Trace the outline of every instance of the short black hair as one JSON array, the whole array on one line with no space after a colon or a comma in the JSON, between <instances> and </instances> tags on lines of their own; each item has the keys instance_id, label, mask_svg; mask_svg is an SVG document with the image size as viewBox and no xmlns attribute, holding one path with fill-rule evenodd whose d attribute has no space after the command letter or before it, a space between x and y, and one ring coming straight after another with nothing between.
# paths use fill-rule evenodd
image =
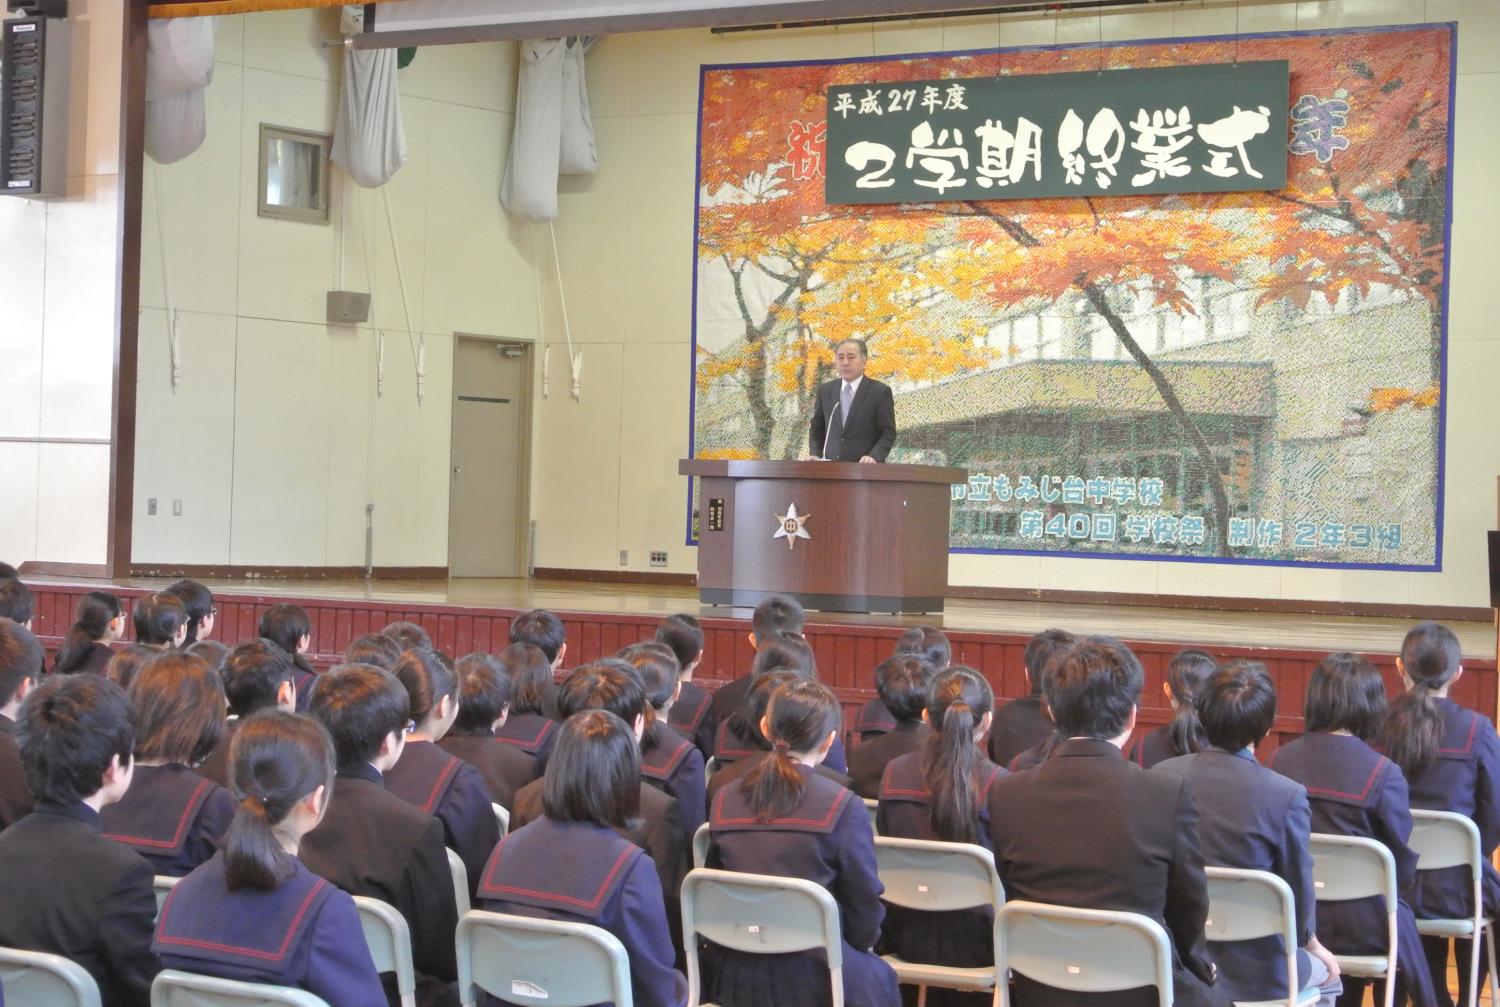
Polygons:
<instances>
[{"instance_id":1,"label":"short black hair","mask_svg":"<svg viewBox=\"0 0 1500 1007\"><path fill-rule=\"evenodd\" d=\"M945 634L935 627L924 625L907 630L898 639L895 651L896 655L913 654L923 658L935 672L946 669L952 662L951 644Z\"/></svg>"},{"instance_id":2,"label":"short black hair","mask_svg":"<svg viewBox=\"0 0 1500 1007\"><path fill-rule=\"evenodd\" d=\"M0 579L19 579L19 572L15 567L7 563L0 562Z\"/></svg>"},{"instance_id":3,"label":"short black hair","mask_svg":"<svg viewBox=\"0 0 1500 1007\"><path fill-rule=\"evenodd\" d=\"M34 618L35 610L33 594L19 579L9 578L0 578L0 616L22 624L28 623Z\"/></svg>"},{"instance_id":4,"label":"short black hair","mask_svg":"<svg viewBox=\"0 0 1500 1007\"><path fill-rule=\"evenodd\" d=\"M302 606L290 603L277 603L265 611L259 620L258 635L274 642L290 654L296 654L302 637L311 636L312 626L308 612Z\"/></svg>"},{"instance_id":5,"label":"short black hair","mask_svg":"<svg viewBox=\"0 0 1500 1007\"><path fill-rule=\"evenodd\" d=\"M390 672L370 665L345 664L335 667L318 676L311 691L307 712L326 727L334 743L337 764L340 770L354 769L375 759L386 736L402 730L410 719L410 702L406 689Z\"/></svg>"},{"instance_id":6,"label":"short black hair","mask_svg":"<svg viewBox=\"0 0 1500 1007\"><path fill-rule=\"evenodd\" d=\"M1305 729L1309 732L1329 732L1347 729L1352 735L1368 742L1377 736L1383 724L1387 709L1387 699L1382 675L1367 659L1351 652L1338 652L1324 657L1314 669L1310 678L1304 708Z\"/></svg>"},{"instance_id":7,"label":"short black hair","mask_svg":"<svg viewBox=\"0 0 1500 1007\"><path fill-rule=\"evenodd\" d=\"M273 708L277 705L277 695L283 682L294 681L296 670L291 656L273 641L262 638L255 638L241 643L230 652L220 669L230 712L242 718L261 710Z\"/></svg>"},{"instance_id":8,"label":"short black hair","mask_svg":"<svg viewBox=\"0 0 1500 1007\"><path fill-rule=\"evenodd\" d=\"M536 609L521 614L515 617L509 629L509 643L525 643L537 647L545 656L549 664L555 662L566 641L566 631L563 623L553 612L543 609Z\"/></svg>"},{"instance_id":9,"label":"short black hair","mask_svg":"<svg viewBox=\"0 0 1500 1007\"><path fill-rule=\"evenodd\" d=\"M1043 693L1045 669L1051 660L1076 642L1076 635L1066 630L1051 628L1034 635L1028 642L1023 653L1023 660L1029 679L1031 695L1040 697Z\"/></svg>"},{"instance_id":10,"label":"short black hair","mask_svg":"<svg viewBox=\"0 0 1500 1007\"><path fill-rule=\"evenodd\" d=\"M543 814L557 822L587 822L616 829L632 827L638 820L641 784L639 747L632 726L608 710L596 709L575 713L563 723L545 769L543 785Z\"/></svg>"},{"instance_id":11,"label":"short black hair","mask_svg":"<svg viewBox=\"0 0 1500 1007\"><path fill-rule=\"evenodd\" d=\"M881 701L898 722L918 722L927 704L929 690L935 673L933 666L916 653L905 653L888 658L877 667L875 675L877 692Z\"/></svg>"},{"instance_id":12,"label":"short black hair","mask_svg":"<svg viewBox=\"0 0 1500 1007\"><path fill-rule=\"evenodd\" d=\"M754 610L752 616L752 629L758 645L762 643L774 633L779 632L801 634L805 621L805 614L802 605L794 599L783 595L772 595L759 603Z\"/></svg>"},{"instance_id":13,"label":"short black hair","mask_svg":"<svg viewBox=\"0 0 1500 1007\"><path fill-rule=\"evenodd\" d=\"M1197 691L1195 701L1199 722L1210 745L1228 751L1237 752L1260 742L1269 732L1274 724L1277 701L1275 686L1264 664L1249 659L1234 659L1215 670Z\"/></svg>"},{"instance_id":14,"label":"short black hair","mask_svg":"<svg viewBox=\"0 0 1500 1007\"><path fill-rule=\"evenodd\" d=\"M207 587L196 581L189 579L182 579L165 588L163 593L171 594L181 599L187 614L188 632L185 642L192 643L197 641L201 623L213 613L214 609L212 593Z\"/></svg>"},{"instance_id":15,"label":"short black hair","mask_svg":"<svg viewBox=\"0 0 1500 1007\"><path fill-rule=\"evenodd\" d=\"M43 668L44 652L40 643L34 635L20 623L0 616L0 705L7 705L13 700L23 681L29 678L34 685L40 681Z\"/></svg>"},{"instance_id":16,"label":"short black hair","mask_svg":"<svg viewBox=\"0 0 1500 1007\"><path fill-rule=\"evenodd\" d=\"M593 709L607 710L631 725L637 717L644 717L648 703L645 687L639 674L630 663L616 658L607 658L575 669L561 685L557 698L558 714L565 719L581 711Z\"/></svg>"},{"instance_id":17,"label":"short black hair","mask_svg":"<svg viewBox=\"0 0 1500 1007\"><path fill-rule=\"evenodd\" d=\"M705 636L700 622L696 617L686 614L674 614L664 619L656 631L655 639L669 647L676 657L680 666L684 670L703 654L705 643Z\"/></svg>"},{"instance_id":18,"label":"short black hair","mask_svg":"<svg viewBox=\"0 0 1500 1007\"><path fill-rule=\"evenodd\" d=\"M391 639L398 645L398 653L416 647L431 649L432 643L429 634L423 627L416 623L408 621L398 621L389 624L382 629L381 634Z\"/></svg>"},{"instance_id":19,"label":"short black hair","mask_svg":"<svg viewBox=\"0 0 1500 1007\"><path fill-rule=\"evenodd\" d=\"M1045 681L1045 696L1056 726L1063 736L1111 739L1124 732L1139 701L1144 678L1143 670L1137 657L1117 639L1104 636L1091 636L1079 640L1049 663Z\"/></svg>"},{"instance_id":20,"label":"short black hair","mask_svg":"<svg viewBox=\"0 0 1500 1007\"><path fill-rule=\"evenodd\" d=\"M345 662L369 664L391 670L403 653L403 649L395 639L382 633L374 633L361 636L352 641L344 652Z\"/></svg>"},{"instance_id":21,"label":"short black hair","mask_svg":"<svg viewBox=\"0 0 1500 1007\"><path fill-rule=\"evenodd\" d=\"M511 681L505 666L490 653L474 653L460 658L456 665L459 687L459 710L453 729L459 732L490 730L511 701Z\"/></svg>"},{"instance_id":22,"label":"short black hair","mask_svg":"<svg viewBox=\"0 0 1500 1007\"><path fill-rule=\"evenodd\" d=\"M132 618L137 643L152 645L169 645L174 643L177 632L187 621L187 612L182 600L175 595L161 592L140 596L133 605Z\"/></svg>"},{"instance_id":23,"label":"short black hair","mask_svg":"<svg viewBox=\"0 0 1500 1007\"><path fill-rule=\"evenodd\" d=\"M496 657L508 674L512 684L512 714L545 714L545 707L549 690L555 683L550 662L539 648L530 644L519 643L510 645Z\"/></svg>"},{"instance_id":24,"label":"short black hair","mask_svg":"<svg viewBox=\"0 0 1500 1007\"><path fill-rule=\"evenodd\" d=\"M647 694L648 701L653 708L660 710L671 701L676 690L681 667L671 648L662 643L648 641L631 645L622 649L616 656L632 666L641 680Z\"/></svg>"},{"instance_id":25,"label":"short black hair","mask_svg":"<svg viewBox=\"0 0 1500 1007\"><path fill-rule=\"evenodd\" d=\"M809 679L816 679L816 660L810 644L798 633L777 632L762 638L752 663L751 674L756 677L775 670L792 670Z\"/></svg>"},{"instance_id":26,"label":"short black hair","mask_svg":"<svg viewBox=\"0 0 1500 1007\"><path fill-rule=\"evenodd\" d=\"M92 796L103 787L104 775L117 755L123 767L131 761L135 740L131 704L125 692L112 682L93 674L53 676L30 692L22 704L17 723L17 740L28 786L38 801L68 805Z\"/></svg>"}]
</instances>

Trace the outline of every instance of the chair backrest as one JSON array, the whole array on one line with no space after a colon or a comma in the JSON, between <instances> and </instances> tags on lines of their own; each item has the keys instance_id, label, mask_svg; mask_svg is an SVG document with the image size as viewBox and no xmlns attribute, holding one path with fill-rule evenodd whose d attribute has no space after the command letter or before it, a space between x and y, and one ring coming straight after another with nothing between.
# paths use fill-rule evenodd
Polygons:
<instances>
[{"instance_id":1,"label":"chair backrest","mask_svg":"<svg viewBox=\"0 0 1500 1007\"><path fill-rule=\"evenodd\" d=\"M513 1004L543 1007L572 1007L609 1002L619 1007L633 1007L628 958L621 942L609 932L592 925L477 911L468 912L459 922L457 933L458 979L462 1007L474 1007L480 990Z\"/></svg>"},{"instance_id":2,"label":"chair backrest","mask_svg":"<svg viewBox=\"0 0 1500 1007\"><path fill-rule=\"evenodd\" d=\"M873 833L879 835L878 822L877 818L879 805L878 800L869 798L862 798L863 802L866 808Z\"/></svg>"},{"instance_id":3,"label":"chair backrest","mask_svg":"<svg viewBox=\"0 0 1500 1007\"><path fill-rule=\"evenodd\" d=\"M710 843L710 830L709 825L706 821L696 829L692 839L692 859L694 868L700 868L705 867L707 854Z\"/></svg>"},{"instance_id":4,"label":"chair backrest","mask_svg":"<svg viewBox=\"0 0 1500 1007\"><path fill-rule=\"evenodd\" d=\"M155 894L158 918L168 895L181 879L176 877L157 875L152 882Z\"/></svg>"},{"instance_id":5,"label":"chair backrest","mask_svg":"<svg viewBox=\"0 0 1500 1007\"><path fill-rule=\"evenodd\" d=\"M1407 844L1418 854L1417 871L1424 871L1462 866L1470 868L1472 877L1479 878L1482 872L1482 858L1479 833L1475 823L1466 816L1456 813L1413 809L1411 813L1413 828Z\"/></svg>"},{"instance_id":6,"label":"chair backrest","mask_svg":"<svg viewBox=\"0 0 1500 1007\"><path fill-rule=\"evenodd\" d=\"M5 1002L20 1007L100 1007L101 997L95 981L83 967L71 960L58 955L0 947L0 987L3 991Z\"/></svg>"},{"instance_id":7,"label":"chair backrest","mask_svg":"<svg viewBox=\"0 0 1500 1007\"><path fill-rule=\"evenodd\" d=\"M509 830L510 816L510 812L501 805L497 803L492 803L492 810L497 822L499 829L499 833L502 837L508 834Z\"/></svg>"},{"instance_id":8,"label":"chair backrest","mask_svg":"<svg viewBox=\"0 0 1500 1007\"><path fill-rule=\"evenodd\" d=\"M1385 896L1389 912L1394 912L1396 903L1396 880L1394 858L1386 847L1374 839L1314 833L1310 836L1309 848L1312 855L1315 892L1317 900L1327 902L1344 901L1375 896Z\"/></svg>"},{"instance_id":9,"label":"chair backrest","mask_svg":"<svg viewBox=\"0 0 1500 1007\"><path fill-rule=\"evenodd\" d=\"M997 874L992 853L978 845L876 836L875 847L878 874L885 889L882 899L894 905L921 911L949 911L988 906L997 909L1004 901L1003 888Z\"/></svg>"},{"instance_id":10,"label":"chair backrest","mask_svg":"<svg viewBox=\"0 0 1500 1007\"><path fill-rule=\"evenodd\" d=\"M158 974L152 985L150 1007L279 1007L328 1007L326 1001L314 994L300 989L197 975L173 970L166 970Z\"/></svg>"},{"instance_id":11,"label":"chair backrest","mask_svg":"<svg viewBox=\"0 0 1500 1007\"><path fill-rule=\"evenodd\" d=\"M1161 1007L1170 1007L1173 1001L1171 951L1167 935L1159 923L1138 914L1057 906L1021 901L1007 902L998 913L997 975L1010 970L1049 986L1077 992L1107 992L1155 986ZM1009 1002L1005 983L999 983L1003 1004Z\"/></svg>"},{"instance_id":12,"label":"chair backrest","mask_svg":"<svg viewBox=\"0 0 1500 1007\"><path fill-rule=\"evenodd\" d=\"M469 893L469 886L466 866L459 854L450 848L446 851L453 884L457 915L461 916L470 910L471 904Z\"/></svg>"},{"instance_id":13,"label":"chair backrest","mask_svg":"<svg viewBox=\"0 0 1500 1007\"><path fill-rule=\"evenodd\" d=\"M803 879L766 876L698 868L687 873L681 891L684 942L687 952L689 1003L699 1003L701 979L698 949L700 936L727 949L756 954L774 954L823 949L829 968L833 1007L843 1006L842 955L842 933L838 909L827 889Z\"/></svg>"},{"instance_id":14,"label":"chair backrest","mask_svg":"<svg viewBox=\"0 0 1500 1007\"><path fill-rule=\"evenodd\" d=\"M1210 941L1235 942L1273 936L1280 936L1283 942L1284 970L1289 983L1285 993L1289 1007L1295 1007L1297 988L1295 901L1290 888L1282 878L1267 872L1242 869L1206 867L1209 914L1205 922L1205 935Z\"/></svg>"},{"instance_id":15,"label":"chair backrest","mask_svg":"<svg viewBox=\"0 0 1500 1007\"><path fill-rule=\"evenodd\" d=\"M416 977L414 969L409 927L405 919L394 907L383 901L368 897L356 896L354 900L366 942L377 971L383 973L396 973L397 991L404 1007L412 1007L415 1002Z\"/></svg>"},{"instance_id":16,"label":"chair backrest","mask_svg":"<svg viewBox=\"0 0 1500 1007\"><path fill-rule=\"evenodd\" d=\"M721 767L719 760L715 757L711 756L706 760L705 767L705 781L709 780Z\"/></svg>"}]
</instances>

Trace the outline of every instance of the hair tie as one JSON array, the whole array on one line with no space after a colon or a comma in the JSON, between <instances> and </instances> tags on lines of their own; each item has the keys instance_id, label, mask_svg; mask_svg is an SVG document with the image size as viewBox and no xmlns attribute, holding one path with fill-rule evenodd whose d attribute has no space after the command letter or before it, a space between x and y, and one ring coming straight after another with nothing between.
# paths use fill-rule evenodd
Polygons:
<instances>
[{"instance_id":1,"label":"hair tie","mask_svg":"<svg viewBox=\"0 0 1500 1007\"><path fill-rule=\"evenodd\" d=\"M773 741L773 751L778 754L789 754L791 750L788 742L779 738Z\"/></svg>"}]
</instances>

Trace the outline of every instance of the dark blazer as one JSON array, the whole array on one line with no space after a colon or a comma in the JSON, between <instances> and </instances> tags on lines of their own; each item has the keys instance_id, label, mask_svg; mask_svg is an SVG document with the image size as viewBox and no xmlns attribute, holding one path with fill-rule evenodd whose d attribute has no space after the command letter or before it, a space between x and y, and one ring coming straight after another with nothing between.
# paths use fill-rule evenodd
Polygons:
<instances>
[{"instance_id":1,"label":"dark blazer","mask_svg":"<svg viewBox=\"0 0 1500 1007\"><path fill-rule=\"evenodd\" d=\"M156 875L183 877L216 853L238 806L228 790L180 763L160 766L136 766L129 791L118 803L105 807L100 814L104 837L132 848L150 863Z\"/></svg>"},{"instance_id":2,"label":"dark blazer","mask_svg":"<svg viewBox=\"0 0 1500 1007\"><path fill-rule=\"evenodd\" d=\"M1158 726L1146 734L1136 737L1126 748L1126 758L1142 768L1149 769L1166 760L1178 757L1178 753L1171 747L1170 723Z\"/></svg>"},{"instance_id":3,"label":"dark blazer","mask_svg":"<svg viewBox=\"0 0 1500 1007\"><path fill-rule=\"evenodd\" d=\"M449 983L456 978L455 936L457 915L442 823L386 790L381 774L368 764L338 772L324 820L302 840L299 857L308 868L353 895L370 896L392 904L408 922L412 938L414 963L418 972Z\"/></svg>"},{"instance_id":4,"label":"dark blazer","mask_svg":"<svg viewBox=\"0 0 1500 1007\"><path fill-rule=\"evenodd\" d=\"M721 754L718 747L719 733L734 714L744 708L750 687L753 682L752 675L746 674L723 685L713 692L707 717L711 722L709 737L713 739L709 755L718 758Z\"/></svg>"},{"instance_id":5,"label":"dark blazer","mask_svg":"<svg viewBox=\"0 0 1500 1007\"><path fill-rule=\"evenodd\" d=\"M827 444L829 460L857 462L866 455L884 463L895 442L897 431L893 394L889 386L865 374L854 394L849 416L844 419L840 441ZM824 457L824 444L830 424L839 406L843 380L836 378L819 386L809 432L809 451L813 457Z\"/></svg>"},{"instance_id":6,"label":"dark blazer","mask_svg":"<svg viewBox=\"0 0 1500 1007\"><path fill-rule=\"evenodd\" d=\"M70 958L86 969L98 983L105 1007L148 1007L150 985L161 966L151 947L156 908L152 868L136 852L101 837L99 815L81 802L65 806L43 802L23 820L0 835L0 946L54 953Z\"/></svg>"},{"instance_id":7,"label":"dark blazer","mask_svg":"<svg viewBox=\"0 0 1500 1007\"><path fill-rule=\"evenodd\" d=\"M465 867L471 898L483 869L500 838L498 825L484 780L476 769L432 742L408 740L399 762L384 775L387 790L440 821L443 826L446 845L460 855Z\"/></svg>"},{"instance_id":8,"label":"dark blazer","mask_svg":"<svg viewBox=\"0 0 1500 1007\"><path fill-rule=\"evenodd\" d=\"M298 863L294 875L274 890L228 889L222 855L216 855L181 881L168 895L156 927L154 946L165 967L228 979L294 987L314 993L334 1007L385 1007L388 1001L364 938L358 914L350 895Z\"/></svg>"},{"instance_id":9,"label":"dark blazer","mask_svg":"<svg viewBox=\"0 0 1500 1007\"><path fill-rule=\"evenodd\" d=\"M440 747L474 767L484 779L492 802L497 803L508 810L512 808L515 793L536 777L535 758L517 746L501 742L490 729L468 733L450 733L439 742Z\"/></svg>"},{"instance_id":10,"label":"dark blazer","mask_svg":"<svg viewBox=\"0 0 1500 1007\"><path fill-rule=\"evenodd\" d=\"M863 798L875 799L879 796L881 781L887 766L891 761L918 749L931 732L925 724L919 721L896 723L893 729L865 740L851 750L848 757L848 773L856 793Z\"/></svg>"},{"instance_id":11,"label":"dark blazer","mask_svg":"<svg viewBox=\"0 0 1500 1007\"><path fill-rule=\"evenodd\" d=\"M1262 871L1275 874L1289 885L1294 899L1298 948L1306 945L1312 933L1316 896L1308 847L1311 815L1305 787L1259 764L1250 751L1235 753L1210 748L1197 754L1171 758L1158 764L1154 771L1186 780L1197 803L1201 852L1206 865ZM1219 971L1219 981L1237 1001L1263 1001L1286 995L1285 951L1280 937L1208 945Z\"/></svg>"},{"instance_id":12,"label":"dark blazer","mask_svg":"<svg viewBox=\"0 0 1500 1007\"><path fill-rule=\"evenodd\" d=\"M1041 698L1037 696L1027 696L1009 701L994 711L990 733L987 739L987 747L991 761L1005 767L1022 752L1046 741L1053 732L1053 724L1044 711Z\"/></svg>"},{"instance_id":13,"label":"dark blazer","mask_svg":"<svg viewBox=\"0 0 1500 1007\"><path fill-rule=\"evenodd\" d=\"M35 802L27 784L15 734L15 724L7 717L0 715L0 832L30 812Z\"/></svg>"},{"instance_id":14,"label":"dark blazer","mask_svg":"<svg viewBox=\"0 0 1500 1007\"><path fill-rule=\"evenodd\" d=\"M1228 1002L1213 986L1213 968L1205 945L1204 928L1208 904L1203 860L1199 850L1198 817L1191 791L1182 780L1166 774L1149 774L1125 760L1113 743L1091 739L1065 740L1050 759L1032 770L1000 777L989 792L989 827L998 870L1008 899L1139 913L1163 925L1172 942L1175 1002L1186 1007ZM1082 995L1061 992L1018 976L1014 985L1018 1007L1098 1003L1116 1007L1155 1003L1154 991Z\"/></svg>"},{"instance_id":15,"label":"dark blazer","mask_svg":"<svg viewBox=\"0 0 1500 1007\"><path fill-rule=\"evenodd\" d=\"M669 712L668 721L671 727L696 745L705 760L713 754L712 747L715 725L710 713L713 698L713 694L701 688L691 681L682 681L677 699Z\"/></svg>"}]
</instances>

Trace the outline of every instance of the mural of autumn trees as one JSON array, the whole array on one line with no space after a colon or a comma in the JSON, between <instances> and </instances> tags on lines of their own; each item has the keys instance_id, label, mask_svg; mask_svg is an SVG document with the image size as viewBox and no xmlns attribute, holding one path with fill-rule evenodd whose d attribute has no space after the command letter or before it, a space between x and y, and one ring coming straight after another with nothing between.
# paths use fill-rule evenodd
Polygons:
<instances>
[{"instance_id":1,"label":"mural of autumn trees","mask_svg":"<svg viewBox=\"0 0 1500 1007\"><path fill-rule=\"evenodd\" d=\"M1452 29L1445 26L973 53L785 66L708 67L703 69L697 230L695 454L705 457L800 457L814 386L830 377L833 344L851 335L871 341L870 373L895 385L902 435L894 458L960 464L976 478L954 490L954 548L1418 568L1438 566ZM831 85L1259 60L1290 60L1293 130L1287 187L1279 192L831 207L822 197L826 89Z\"/></svg>"}]
</instances>

